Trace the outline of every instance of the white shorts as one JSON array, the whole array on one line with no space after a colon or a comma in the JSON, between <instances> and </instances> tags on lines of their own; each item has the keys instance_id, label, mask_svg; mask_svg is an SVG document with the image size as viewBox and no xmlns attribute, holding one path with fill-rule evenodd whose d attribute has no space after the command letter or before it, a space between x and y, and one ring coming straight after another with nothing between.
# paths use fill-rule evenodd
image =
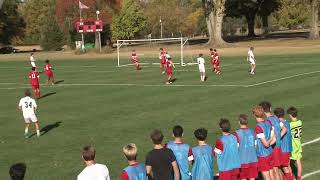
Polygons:
<instances>
[{"instance_id":1,"label":"white shorts","mask_svg":"<svg viewBox=\"0 0 320 180\"><path fill-rule=\"evenodd\" d=\"M33 67L37 67L36 66L35 62L31 62L31 66Z\"/></svg>"},{"instance_id":2,"label":"white shorts","mask_svg":"<svg viewBox=\"0 0 320 180\"><path fill-rule=\"evenodd\" d=\"M203 66L199 66L199 71L201 72L205 72L205 67Z\"/></svg>"},{"instance_id":3,"label":"white shorts","mask_svg":"<svg viewBox=\"0 0 320 180\"><path fill-rule=\"evenodd\" d=\"M249 59L250 64L254 65L255 63L256 62L252 59Z\"/></svg>"},{"instance_id":4,"label":"white shorts","mask_svg":"<svg viewBox=\"0 0 320 180\"><path fill-rule=\"evenodd\" d=\"M28 116L24 117L24 119L25 123L29 123L33 122L34 123L38 121L36 116L34 115L30 115L32 116Z\"/></svg>"}]
</instances>

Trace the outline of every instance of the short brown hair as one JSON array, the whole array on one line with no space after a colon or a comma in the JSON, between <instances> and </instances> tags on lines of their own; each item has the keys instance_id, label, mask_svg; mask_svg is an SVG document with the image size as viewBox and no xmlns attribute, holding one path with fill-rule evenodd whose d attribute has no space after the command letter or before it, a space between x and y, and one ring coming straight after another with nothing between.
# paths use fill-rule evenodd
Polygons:
<instances>
[{"instance_id":1,"label":"short brown hair","mask_svg":"<svg viewBox=\"0 0 320 180\"><path fill-rule=\"evenodd\" d=\"M207 130L204 128L198 128L200 129L196 129L194 132L194 134L197 140L201 141L205 141L207 137Z\"/></svg>"},{"instance_id":2,"label":"short brown hair","mask_svg":"<svg viewBox=\"0 0 320 180\"><path fill-rule=\"evenodd\" d=\"M248 123L248 116L244 114L240 114L238 119L239 119L240 124L243 125L247 125Z\"/></svg>"},{"instance_id":3,"label":"short brown hair","mask_svg":"<svg viewBox=\"0 0 320 180\"><path fill-rule=\"evenodd\" d=\"M296 117L298 116L298 109L292 106L287 109L287 113L291 115L291 116L295 118Z\"/></svg>"},{"instance_id":4,"label":"short brown hair","mask_svg":"<svg viewBox=\"0 0 320 180\"><path fill-rule=\"evenodd\" d=\"M279 108L275 108L274 113L278 118L283 118L285 114L285 112L283 108L277 107Z\"/></svg>"},{"instance_id":5,"label":"short brown hair","mask_svg":"<svg viewBox=\"0 0 320 180\"><path fill-rule=\"evenodd\" d=\"M82 156L85 161L93 161L95 159L95 155L96 151L94 147L90 145L88 145L84 147L82 151Z\"/></svg>"},{"instance_id":6,"label":"short brown hair","mask_svg":"<svg viewBox=\"0 0 320 180\"><path fill-rule=\"evenodd\" d=\"M164 137L161 131L157 129L156 129L152 131L150 135L150 137L152 140L154 144L161 144L163 140Z\"/></svg>"},{"instance_id":7,"label":"short brown hair","mask_svg":"<svg viewBox=\"0 0 320 180\"><path fill-rule=\"evenodd\" d=\"M255 106L252 110L253 115L258 118L262 118L264 115L264 111L262 106Z\"/></svg>"},{"instance_id":8,"label":"short brown hair","mask_svg":"<svg viewBox=\"0 0 320 180\"><path fill-rule=\"evenodd\" d=\"M26 89L24 94L26 95L24 96L31 96L31 93L29 89Z\"/></svg>"},{"instance_id":9,"label":"short brown hair","mask_svg":"<svg viewBox=\"0 0 320 180\"><path fill-rule=\"evenodd\" d=\"M132 143L125 145L123 148L123 152L127 159L127 160L132 161L132 160L136 160L137 154L137 150L138 152L137 146L133 143Z\"/></svg>"},{"instance_id":10,"label":"short brown hair","mask_svg":"<svg viewBox=\"0 0 320 180\"><path fill-rule=\"evenodd\" d=\"M224 118L221 118L220 121L219 125L222 131L225 132L230 132L231 126L231 125L228 119Z\"/></svg>"},{"instance_id":11,"label":"short brown hair","mask_svg":"<svg viewBox=\"0 0 320 180\"><path fill-rule=\"evenodd\" d=\"M263 108L264 112L271 112L271 103L267 101L263 101L258 104Z\"/></svg>"}]
</instances>

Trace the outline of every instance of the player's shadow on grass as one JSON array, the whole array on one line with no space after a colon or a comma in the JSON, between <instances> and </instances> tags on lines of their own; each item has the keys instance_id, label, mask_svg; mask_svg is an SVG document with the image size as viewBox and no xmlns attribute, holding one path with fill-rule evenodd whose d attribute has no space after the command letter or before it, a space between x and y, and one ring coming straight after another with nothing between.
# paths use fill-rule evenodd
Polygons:
<instances>
[{"instance_id":1,"label":"player's shadow on grass","mask_svg":"<svg viewBox=\"0 0 320 180\"><path fill-rule=\"evenodd\" d=\"M177 80L177 79L178 78L174 78L169 81L174 82Z\"/></svg>"},{"instance_id":2,"label":"player's shadow on grass","mask_svg":"<svg viewBox=\"0 0 320 180\"><path fill-rule=\"evenodd\" d=\"M49 92L51 93L47 93L43 95L39 98L37 99L39 100L52 95L56 94L56 92Z\"/></svg>"},{"instance_id":3,"label":"player's shadow on grass","mask_svg":"<svg viewBox=\"0 0 320 180\"><path fill-rule=\"evenodd\" d=\"M40 132L41 136L45 135L46 134L50 131L54 129L59 127L62 122L60 121L58 121L52 124L49 124L42 128L41 128ZM36 135L36 133L34 133L30 135L29 138L30 138Z\"/></svg>"},{"instance_id":4,"label":"player's shadow on grass","mask_svg":"<svg viewBox=\"0 0 320 180\"><path fill-rule=\"evenodd\" d=\"M45 134L54 129L59 127L62 122L60 121L56 122L52 124L49 124L44 127L40 130L41 136L45 135Z\"/></svg>"},{"instance_id":5,"label":"player's shadow on grass","mask_svg":"<svg viewBox=\"0 0 320 180\"><path fill-rule=\"evenodd\" d=\"M63 82L64 82L64 80L60 80L53 83L58 84L59 84Z\"/></svg>"}]
</instances>

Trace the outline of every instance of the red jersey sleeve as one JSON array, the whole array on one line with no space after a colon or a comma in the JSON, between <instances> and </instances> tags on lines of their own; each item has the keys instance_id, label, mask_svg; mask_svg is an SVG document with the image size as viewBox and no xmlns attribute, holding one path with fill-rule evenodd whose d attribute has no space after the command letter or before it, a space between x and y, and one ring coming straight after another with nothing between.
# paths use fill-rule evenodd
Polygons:
<instances>
[{"instance_id":1,"label":"red jersey sleeve","mask_svg":"<svg viewBox=\"0 0 320 180\"><path fill-rule=\"evenodd\" d=\"M189 148L188 155L188 157L193 156L192 149L193 148Z\"/></svg>"},{"instance_id":2,"label":"red jersey sleeve","mask_svg":"<svg viewBox=\"0 0 320 180\"><path fill-rule=\"evenodd\" d=\"M256 134L259 134L264 133L262 128L260 126L256 126L255 131Z\"/></svg>"},{"instance_id":3,"label":"red jersey sleeve","mask_svg":"<svg viewBox=\"0 0 320 180\"><path fill-rule=\"evenodd\" d=\"M215 146L214 151L215 154L218 155L216 154L221 154L223 151L224 147L222 141L219 139L218 139Z\"/></svg>"},{"instance_id":4,"label":"red jersey sleeve","mask_svg":"<svg viewBox=\"0 0 320 180\"><path fill-rule=\"evenodd\" d=\"M129 180L129 177L126 171L123 170L121 176L121 180Z\"/></svg>"},{"instance_id":5,"label":"red jersey sleeve","mask_svg":"<svg viewBox=\"0 0 320 180\"><path fill-rule=\"evenodd\" d=\"M236 131L235 133L234 131L233 135L237 138L237 142L240 143L240 139Z\"/></svg>"}]
</instances>

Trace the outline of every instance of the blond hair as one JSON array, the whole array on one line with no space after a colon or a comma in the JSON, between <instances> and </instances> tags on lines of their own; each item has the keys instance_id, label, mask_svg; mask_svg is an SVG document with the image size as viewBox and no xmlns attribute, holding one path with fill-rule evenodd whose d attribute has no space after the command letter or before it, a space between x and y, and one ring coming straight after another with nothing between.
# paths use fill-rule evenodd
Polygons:
<instances>
[{"instance_id":1,"label":"blond hair","mask_svg":"<svg viewBox=\"0 0 320 180\"><path fill-rule=\"evenodd\" d=\"M138 150L136 145L133 143L132 143L125 145L123 148L123 152L127 159L130 160L136 160L137 153L137 149Z\"/></svg>"},{"instance_id":2,"label":"blond hair","mask_svg":"<svg viewBox=\"0 0 320 180\"><path fill-rule=\"evenodd\" d=\"M262 106L255 106L252 110L253 115L258 118L262 118L264 115L264 110Z\"/></svg>"}]
</instances>

